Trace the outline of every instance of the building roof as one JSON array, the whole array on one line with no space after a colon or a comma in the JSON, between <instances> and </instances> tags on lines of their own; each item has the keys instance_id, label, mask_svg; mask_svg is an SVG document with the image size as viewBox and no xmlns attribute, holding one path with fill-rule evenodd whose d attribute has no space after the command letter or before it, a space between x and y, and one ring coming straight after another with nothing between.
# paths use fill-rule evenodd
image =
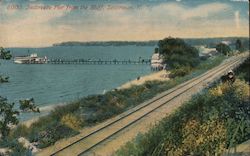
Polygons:
<instances>
[{"instance_id":1,"label":"building roof","mask_svg":"<svg viewBox=\"0 0 250 156\"><path fill-rule=\"evenodd\" d=\"M152 56L151 60L159 60L161 57L159 53L154 53Z\"/></svg>"}]
</instances>

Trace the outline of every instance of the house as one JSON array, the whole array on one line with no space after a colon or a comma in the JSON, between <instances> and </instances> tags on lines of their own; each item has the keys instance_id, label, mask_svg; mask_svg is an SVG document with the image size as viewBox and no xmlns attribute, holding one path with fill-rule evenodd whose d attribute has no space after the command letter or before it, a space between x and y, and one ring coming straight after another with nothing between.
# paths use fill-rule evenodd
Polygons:
<instances>
[{"instance_id":1,"label":"house","mask_svg":"<svg viewBox=\"0 0 250 156\"><path fill-rule=\"evenodd\" d=\"M164 66L163 62L162 55L161 55L158 53L154 53L151 58L151 70L155 70L160 71L158 70L163 70Z\"/></svg>"},{"instance_id":2,"label":"house","mask_svg":"<svg viewBox=\"0 0 250 156\"><path fill-rule=\"evenodd\" d=\"M218 54L218 50L217 52L216 48L208 48L204 46L199 46L195 47L199 50L199 54L200 58L207 58L215 55Z\"/></svg>"}]
</instances>

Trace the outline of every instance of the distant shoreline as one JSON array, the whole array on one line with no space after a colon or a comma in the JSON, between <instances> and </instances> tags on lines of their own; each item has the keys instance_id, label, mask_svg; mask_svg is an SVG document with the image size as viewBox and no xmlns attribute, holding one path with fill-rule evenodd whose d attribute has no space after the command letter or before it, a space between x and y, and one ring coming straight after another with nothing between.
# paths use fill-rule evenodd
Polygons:
<instances>
[{"instance_id":1,"label":"distant shoreline","mask_svg":"<svg viewBox=\"0 0 250 156\"><path fill-rule=\"evenodd\" d=\"M159 40L149 40L147 41L67 41L59 43L55 43L51 45L54 47L59 46L157 46ZM212 46L221 41L221 40L225 40L235 43L236 40L239 39L247 40L246 42L250 41L248 37L215 37L213 38L183 38L185 42L186 42L191 45L204 45L204 44Z\"/></svg>"},{"instance_id":2,"label":"distant shoreline","mask_svg":"<svg viewBox=\"0 0 250 156\"><path fill-rule=\"evenodd\" d=\"M130 46L155 46L157 45L159 40L155 40L129 41L124 41L120 40L122 41L66 41L55 43L50 45L46 45L36 46L34 47L29 45L23 46L5 46L5 48L45 48L61 46L70 46L68 47L75 46ZM203 45L205 44L210 45L214 45L214 43L217 43L221 41L221 40L225 40L233 42L237 41L235 40L237 39L241 39L245 40L245 44L249 42L249 37L243 36L232 36L230 37L214 37L194 38L182 38L185 42L191 45Z\"/></svg>"},{"instance_id":3,"label":"distant shoreline","mask_svg":"<svg viewBox=\"0 0 250 156\"><path fill-rule=\"evenodd\" d=\"M153 46L157 45L158 41L157 40L153 40L151 41L96 41L86 42L74 41L70 41L58 43L53 44L52 46L127 46L131 45L138 46Z\"/></svg>"}]
</instances>

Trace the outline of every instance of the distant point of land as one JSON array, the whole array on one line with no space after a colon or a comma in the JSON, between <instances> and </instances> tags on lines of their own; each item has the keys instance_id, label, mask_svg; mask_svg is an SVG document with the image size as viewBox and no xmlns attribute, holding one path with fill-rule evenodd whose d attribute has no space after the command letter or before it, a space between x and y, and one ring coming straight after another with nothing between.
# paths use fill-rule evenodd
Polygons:
<instances>
[{"instance_id":1,"label":"distant point of land","mask_svg":"<svg viewBox=\"0 0 250 156\"><path fill-rule=\"evenodd\" d=\"M53 44L53 46L157 46L158 42L158 40L150 40L148 41L91 41L87 42L75 41L69 41L58 43ZM249 43L249 38L247 37L217 37L215 38L184 38L184 41L189 44L193 46L196 45L206 45L210 47L214 47L218 42L224 41L228 41L232 43L235 43L236 40L239 39L243 40L243 42Z\"/></svg>"}]
</instances>

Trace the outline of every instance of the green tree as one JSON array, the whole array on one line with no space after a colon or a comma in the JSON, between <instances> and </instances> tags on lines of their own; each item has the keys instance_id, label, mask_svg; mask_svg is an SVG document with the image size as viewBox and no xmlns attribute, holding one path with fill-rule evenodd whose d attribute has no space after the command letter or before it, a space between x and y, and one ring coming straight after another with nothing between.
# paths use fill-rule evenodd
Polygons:
<instances>
[{"instance_id":1,"label":"green tree","mask_svg":"<svg viewBox=\"0 0 250 156\"><path fill-rule=\"evenodd\" d=\"M0 59L4 59L9 60L11 59L12 55L11 55L9 50L6 50L2 47L0 47Z\"/></svg>"},{"instance_id":2,"label":"green tree","mask_svg":"<svg viewBox=\"0 0 250 156\"><path fill-rule=\"evenodd\" d=\"M154 54L155 53L159 53L159 48L155 48Z\"/></svg>"},{"instance_id":3,"label":"green tree","mask_svg":"<svg viewBox=\"0 0 250 156\"><path fill-rule=\"evenodd\" d=\"M197 49L185 43L184 40L178 38L174 38L168 37L158 42L159 50L160 54L162 54L164 58L164 61L169 67L174 68L181 68L185 66L188 66L192 68L198 65L200 60L199 57L199 53Z\"/></svg>"},{"instance_id":4,"label":"green tree","mask_svg":"<svg viewBox=\"0 0 250 156\"><path fill-rule=\"evenodd\" d=\"M242 43L240 39L237 39L235 44L236 48L236 50L241 51L243 51L243 47Z\"/></svg>"},{"instance_id":5,"label":"green tree","mask_svg":"<svg viewBox=\"0 0 250 156\"><path fill-rule=\"evenodd\" d=\"M17 114L18 116L19 114L19 112L15 110L14 110L13 106L14 108L14 103L11 104L7 102L7 99L0 96L0 132L2 137L5 138L9 133L10 129L10 125L14 125L18 124Z\"/></svg>"},{"instance_id":6,"label":"green tree","mask_svg":"<svg viewBox=\"0 0 250 156\"><path fill-rule=\"evenodd\" d=\"M25 111L27 111L40 112L39 108L36 107L34 100L34 98L30 98L32 99L19 100L20 108L19 106L20 110Z\"/></svg>"},{"instance_id":7,"label":"green tree","mask_svg":"<svg viewBox=\"0 0 250 156\"><path fill-rule=\"evenodd\" d=\"M228 45L223 43L220 43L216 45L216 50L221 53L225 55L228 55L231 50L229 46Z\"/></svg>"},{"instance_id":8,"label":"green tree","mask_svg":"<svg viewBox=\"0 0 250 156\"><path fill-rule=\"evenodd\" d=\"M32 98L28 100L22 101L24 100L20 100L20 110L18 110L16 110L15 111L14 106L16 104L12 103L11 104L7 102L7 98L1 97L0 95L0 132L2 137L4 138L9 135L11 125L17 125L18 123L19 122L17 117L20 113L20 111L21 109L22 111L26 111L41 112L38 110L40 109L36 107L34 103L34 99Z\"/></svg>"},{"instance_id":9,"label":"green tree","mask_svg":"<svg viewBox=\"0 0 250 156\"><path fill-rule=\"evenodd\" d=\"M0 47L0 59L4 59L8 60L11 59L12 55L11 56L10 51L6 51L3 47ZM8 77L4 76L1 76L0 74L0 83L8 82L9 77L7 76Z\"/></svg>"}]
</instances>

